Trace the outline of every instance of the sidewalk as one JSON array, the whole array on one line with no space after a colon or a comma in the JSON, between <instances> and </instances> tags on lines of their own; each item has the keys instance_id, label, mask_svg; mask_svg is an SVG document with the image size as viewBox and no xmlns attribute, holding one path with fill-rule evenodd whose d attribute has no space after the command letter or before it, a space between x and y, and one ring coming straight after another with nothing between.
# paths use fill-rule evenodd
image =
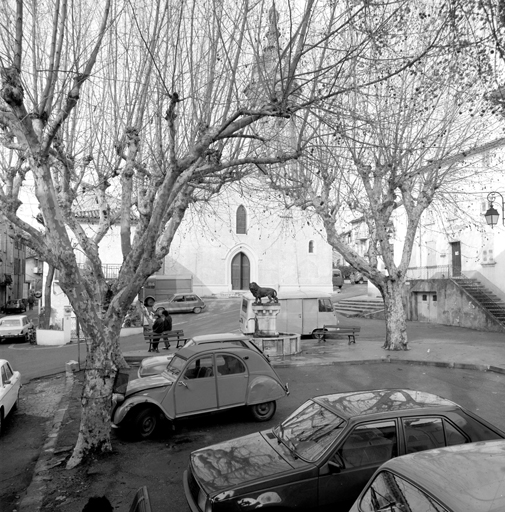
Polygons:
<instances>
[{"instance_id":1,"label":"sidewalk","mask_svg":"<svg viewBox=\"0 0 505 512\"><path fill-rule=\"evenodd\" d=\"M354 319L341 319L340 326L357 325L361 327L360 335L356 337L356 344L348 345L346 338L321 342L314 339L302 339L302 352L296 355L270 358L273 366L287 367L295 365L340 364L361 364L380 361L412 363L493 371L505 374L505 333L482 332L464 328L416 322L407 322L408 351L388 351L383 349L386 331L384 320L358 318ZM147 347L143 349L124 353L126 361L133 364L138 363L144 358L150 356ZM160 355L176 351L173 344L169 352L160 349ZM141 344L146 345L139 337Z\"/></svg>"}]
</instances>

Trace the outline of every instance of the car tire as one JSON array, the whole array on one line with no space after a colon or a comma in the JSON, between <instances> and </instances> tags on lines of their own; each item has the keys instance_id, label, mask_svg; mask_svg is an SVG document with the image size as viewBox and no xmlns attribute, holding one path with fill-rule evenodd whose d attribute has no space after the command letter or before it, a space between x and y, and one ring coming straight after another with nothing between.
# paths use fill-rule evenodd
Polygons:
<instances>
[{"instance_id":1,"label":"car tire","mask_svg":"<svg viewBox=\"0 0 505 512\"><path fill-rule=\"evenodd\" d=\"M271 401L269 402L265 402L260 404L256 404L249 407L250 412L252 416L255 421L262 422L267 421L271 419L275 413L276 409L276 401Z\"/></svg>"},{"instance_id":2,"label":"car tire","mask_svg":"<svg viewBox=\"0 0 505 512\"><path fill-rule=\"evenodd\" d=\"M200 307L195 307L193 310L193 311L195 314L199 314L202 310L202 308Z\"/></svg>"},{"instance_id":3,"label":"car tire","mask_svg":"<svg viewBox=\"0 0 505 512\"><path fill-rule=\"evenodd\" d=\"M133 431L135 436L141 439L145 439L149 438L153 434L156 429L158 422L158 414L154 407L142 407L136 414L133 419Z\"/></svg>"},{"instance_id":4,"label":"car tire","mask_svg":"<svg viewBox=\"0 0 505 512\"><path fill-rule=\"evenodd\" d=\"M0 435L2 434L4 423L4 414L3 407L0 411Z\"/></svg>"},{"instance_id":5,"label":"car tire","mask_svg":"<svg viewBox=\"0 0 505 512\"><path fill-rule=\"evenodd\" d=\"M312 333L312 338L315 339L321 340L323 336L325 331L328 331L324 329L315 329Z\"/></svg>"}]
</instances>

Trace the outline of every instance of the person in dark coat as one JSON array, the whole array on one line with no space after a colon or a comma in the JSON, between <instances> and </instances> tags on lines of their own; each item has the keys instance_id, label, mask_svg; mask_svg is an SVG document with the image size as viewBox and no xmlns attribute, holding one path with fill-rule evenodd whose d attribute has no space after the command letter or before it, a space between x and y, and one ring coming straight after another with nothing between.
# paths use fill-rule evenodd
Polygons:
<instances>
[{"instance_id":1,"label":"person in dark coat","mask_svg":"<svg viewBox=\"0 0 505 512\"><path fill-rule=\"evenodd\" d=\"M164 322L164 332L171 331L172 329L172 318L168 312L168 311L164 310L162 313ZM164 341L165 345L164 350L168 350L170 348L170 344L168 340L168 338L164 338Z\"/></svg>"},{"instance_id":2,"label":"person in dark coat","mask_svg":"<svg viewBox=\"0 0 505 512\"><path fill-rule=\"evenodd\" d=\"M152 330L154 335L153 337L152 350L150 348L149 352L159 352L158 347L159 342L162 334L164 330L164 321L162 315L156 312L155 316L155 320L153 324Z\"/></svg>"}]
</instances>

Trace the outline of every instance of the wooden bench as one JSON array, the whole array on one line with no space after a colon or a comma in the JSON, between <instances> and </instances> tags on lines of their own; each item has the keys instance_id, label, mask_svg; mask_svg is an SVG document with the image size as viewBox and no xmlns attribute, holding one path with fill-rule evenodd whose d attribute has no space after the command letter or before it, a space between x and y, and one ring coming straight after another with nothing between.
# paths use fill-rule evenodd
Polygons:
<instances>
[{"instance_id":1,"label":"wooden bench","mask_svg":"<svg viewBox=\"0 0 505 512\"><path fill-rule=\"evenodd\" d=\"M323 330L318 337L319 340L336 339L340 337L347 336L348 338L348 344L355 344L356 340L355 338L358 334L361 328L358 326L345 326L341 327L337 325L324 325Z\"/></svg>"},{"instance_id":2,"label":"wooden bench","mask_svg":"<svg viewBox=\"0 0 505 512\"><path fill-rule=\"evenodd\" d=\"M149 343L149 350L152 350L153 343L163 343L166 341L169 343L173 342L177 342L176 348L180 348L181 344L184 345L188 339L184 337L184 330L174 330L170 331L166 331L160 334L153 333L152 331L144 331L144 338L146 343Z\"/></svg>"},{"instance_id":3,"label":"wooden bench","mask_svg":"<svg viewBox=\"0 0 505 512\"><path fill-rule=\"evenodd\" d=\"M136 493L133 501L130 507L129 512L150 512L152 511L151 507L150 502L148 491L146 486L142 486L144 487L139 488Z\"/></svg>"}]
</instances>

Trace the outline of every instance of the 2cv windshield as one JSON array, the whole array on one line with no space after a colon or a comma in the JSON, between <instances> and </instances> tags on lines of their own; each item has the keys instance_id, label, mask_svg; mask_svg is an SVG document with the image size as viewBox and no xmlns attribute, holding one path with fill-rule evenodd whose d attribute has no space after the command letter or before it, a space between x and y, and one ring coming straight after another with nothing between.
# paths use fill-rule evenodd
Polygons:
<instances>
[{"instance_id":1,"label":"2cv windshield","mask_svg":"<svg viewBox=\"0 0 505 512\"><path fill-rule=\"evenodd\" d=\"M185 366L187 362L187 360L177 355L174 355L173 359L171 360L166 369L166 371L170 374L175 377L178 377Z\"/></svg>"}]
</instances>

